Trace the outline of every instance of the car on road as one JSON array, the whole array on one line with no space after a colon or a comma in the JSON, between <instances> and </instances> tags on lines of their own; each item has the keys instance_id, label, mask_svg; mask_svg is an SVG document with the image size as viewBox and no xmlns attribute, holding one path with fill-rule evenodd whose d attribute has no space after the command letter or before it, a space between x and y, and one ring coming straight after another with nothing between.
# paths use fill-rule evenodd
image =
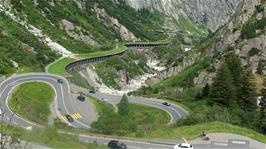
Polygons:
<instances>
[{"instance_id":1,"label":"car on road","mask_svg":"<svg viewBox=\"0 0 266 149\"><path fill-rule=\"evenodd\" d=\"M74 122L74 120L72 116L70 115L66 115L67 120L70 122Z\"/></svg>"},{"instance_id":2,"label":"car on road","mask_svg":"<svg viewBox=\"0 0 266 149\"><path fill-rule=\"evenodd\" d=\"M127 149L127 148L126 144L125 144L120 141L115 140L111 140L108 144L108 147L111 149Z\"/></svg>"},{"instance_id":3,"label":"car on road","mask_svg":"<svg viewBox=\"0 0 266 149\"><path fill-rule=\"evenodd\" d=\"M62 79L58 79L57 82L61 84L63 84L63 80Z\"/></svg>"},{"instance_id":4,"label":"car on road","mask_svg":"<svg viewBox=\"0 0 266 149\"><path fill-rule=\"evenodd\" d=\"M108 102L108 99L104 98L102 98L100 99L104 102Z\"/></svg>"},{"instance_id":5,"label":"car on road","mask_svg":"<svg viewBox=\"0 0 266 149\"><path fill-rule=\"evenodd\" d=\"M86 101L85 100L85 97L81 95L80 95L76 97L78 98L77 99L81 101L82 102Z\"/></svg>"},{"instance_id":6,"label":"car on road","mask_svg":"<svg viewBox=\"0 0 266 149\"><path fill-rule=\"evenodd\" d=\"M94 90L89 90L89 93L94 94L97 92Z\"/></svg>"},{"instance_id":7,"label":"car on road","mask_svg":"<svg viewBox=\"0 0 266 149\"><path fill-rule=\"evenodd\" d=\"M167 102L163 102L162 104L166 106L171 106L171 104Z\"/></svg>"},{"instance_id":8,"label":"car on road","mask_svg":"<svg viewBox=\"0 0 266 149\"><path fill-rule=\"evenodd\" d=\"M181 143L183 144L178 144L173 147L173 149L193 149L193 146L191 144L185 143Z\"/></svg>"}]
</instances>

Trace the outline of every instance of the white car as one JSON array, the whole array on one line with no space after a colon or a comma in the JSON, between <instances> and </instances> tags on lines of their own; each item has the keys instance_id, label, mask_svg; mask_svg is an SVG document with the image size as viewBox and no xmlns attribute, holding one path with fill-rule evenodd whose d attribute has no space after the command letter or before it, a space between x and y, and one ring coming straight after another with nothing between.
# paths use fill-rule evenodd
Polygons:
<instances>
[{"instance_id":1,"label":"white car","mask_svg":"<svg viewBox=\"0 0 266 149\"><path fill-rule=\"evenodd\" d=\"M193 146L191 144L185 143L181 143L183 144L178 144L173 147L173 149L193 149Z\"/></svg>"},{"instance_id":2,"label":"white car","mask_svg":"<svg viewBox=\"0 0 266 149\"><path fill-rule=\"evenodd\" d=\"M102 98L100 99L104 102L108 102L108 99L104 98Z\"/></svg>"}]
</instances>

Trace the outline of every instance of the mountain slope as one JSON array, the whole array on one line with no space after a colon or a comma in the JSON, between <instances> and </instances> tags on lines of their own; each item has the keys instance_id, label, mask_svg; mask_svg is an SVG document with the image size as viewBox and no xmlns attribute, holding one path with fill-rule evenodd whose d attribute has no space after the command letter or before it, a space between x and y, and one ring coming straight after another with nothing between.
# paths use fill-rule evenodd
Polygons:
<instances>
[{"instance_id":1,"label":"mountain slope","mask_svg":"<svg viewBox=\"0 0 266 149\"><path fill-rule=\"evenodd\" d=\"M256 76L261 81L266 73L266 9L266 0L246 0L238 6L236 12L230 20L213 34L199 44L192 50L185 55L184 58L177 62L177 66L170 68L167 72L173 74L172 71L176 72L175 76L165 79L157 84L142 88L132 94L143 96L162 98L166 98L175 101L180 102L191 109L191 116L177 124L180 125L190 125L194 123L201 123L211 121L221 121L242 126L251 128L259 132L265 133L265 123L261 122L264 117L263 112L259 113L259 109L257 105L257 96L261 95L260 91L263 81L259 82L259 85L256 84Z\"/></svg>"},{"instance_id":2,"label":"mountain slope","mask_svg":"<svg viewBox=\"0 0 266 149\"><path fill-rule=\"evenodd\" d=\"M228 21L228 20L233 14L236 8L241 1L239 0L126 0L127 4L134 8L138 10L145 8L152 9L150 10L155 10L166 13L168 16L172 17L176 20L179 20L180 16L183 16L190 19L193 23L195 23L206 26L213 30L214 31L219 27Z\"/></svg>"},{"instance_id":3,"label":"mountain slope","mask_svg":"<svg viewBox=\"0 0 266 149\"><path fill-rule=\"evenodd\" d=\"M19 1L15 0L5 0L0 2L0 14L1 20L0 24L1 48L1 57L0 74L12 74L18 69L25 67L29 68L24 71L42 71L44 66L58 58L57 54L68 56L74 53L87 53L102 50L108 50L112 48L116 41L135 40L158 40L167 37L163 34L158 34L156 30L161 30L160 23L164 19L163 14L154 14L148 11L142 12L138 12L124 4L118 5L112 2L99 0L91 1L39 1L23 0Z\"/></svg>"},{"instance_id":4,"label":"mountain slope","mask_svg":"<svg viewBox=\"0 0 266 149\"><path fill-rule=\"evenodd\" d=\"M27 71L42 71L47 64L53 61L58 57L55 52L52 52L49 47L41 42L34 36L30 33L22 26L20 24L16 23L1 12L0 13L0 69L0 74L13 74L16 70L20 68L19 72L20 71L24 71L21 68Z\"/></svg>"}]
</instances>

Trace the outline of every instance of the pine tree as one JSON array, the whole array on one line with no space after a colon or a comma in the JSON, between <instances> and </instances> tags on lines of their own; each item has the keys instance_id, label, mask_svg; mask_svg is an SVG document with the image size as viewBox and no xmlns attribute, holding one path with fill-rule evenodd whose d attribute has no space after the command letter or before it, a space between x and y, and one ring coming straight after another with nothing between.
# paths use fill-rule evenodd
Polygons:
<instances>
[{"instance_id":1,"label":"pine tree","mask_svg":"<svg viewBox=\"0 0 266 149\"><path fill-rule=\"evenodd\" d=\"M257 74L262 75L263 75L263 65L261 59L258 64L257 70Z\"/></svg>"},{"instance_id":2,"label":"pine tree","mask_svg":"<svg viewBox=\"0 0 266 149\"><path fill-rule=\"evenodd\" d=\"M241 76L239 92L237 97L239 106L243 109L242 110L249 112L255 111L257 106L256 97L255 85L254 84L251 76L250 73L246 72Z\"/></svg>"},{"instance_id":3,"label":"pine tree","mask_svg":"<svg viewBox=\"0 0 266 149\"><path fill-rule=\"evenodd\" d=\"M242 70L240 58L236 55L233 53L231 53L227 55L225 59L225 63L226 63L229 70L232 76L233 83L236 88L240 87L239 86L241 75L243 70Z\"/></svg>"},{"instance_id":4,"label":"pine tree","mask_svg":"<svg viewBox=\"0 0 266 149\"><path fill-rule=\"evenodd\" d=\"M265 133L266 135L266 82L264 79L264 87L261 91L262 97L260 104L260 111L259 122L259 126L258 126L264 135Z\"/></svg>"},{"instance_id":5,"label":"pine tree","mask_svg":"<svg viewBox=\"0 0 266 149\"><path fill-rule=\"evenodd\" d=\"M124 94L119 104L118 105L118 113L121 115L125 116L129 114L129 106L128 97Z\"/></svg>"},{"instance_id":6,"label":"pine tree","mask_svg":"<svg viewBox=\"0 0 266 149\"><path fill-rule=\"evenodd\" d=\"M210 91L210 95L208 101L211 104L219 104L227 106L235 99L235 92L233 83L229 69L228 69L226 64L223 64L218 70Z\"/></svg>"},{"instance_id":7,"label":"pine tree","mask_svg":"<svg viewBox=\"0 0 266 149\"><path fill-rule=\"evenodd\" d=\"M206 83L202 90L202 97L208 97L209 96L209 92L210 88L208 83Z\"/></svg>"}]
</instances>

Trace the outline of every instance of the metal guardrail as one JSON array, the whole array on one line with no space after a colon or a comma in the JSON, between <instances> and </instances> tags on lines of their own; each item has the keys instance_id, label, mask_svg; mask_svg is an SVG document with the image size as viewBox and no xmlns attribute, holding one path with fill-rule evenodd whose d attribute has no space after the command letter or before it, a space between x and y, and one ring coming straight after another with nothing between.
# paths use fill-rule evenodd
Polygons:
<instances>
[{"instance_id":1,"label":"metal guardrail","mask_svg":"<svg viewBox=\"0 0 266 149\"><path fill-rule=\"evenodd\" d=\"M65 70L68 72L76 70L81 66L89 63L95 62L99 62L104 61L109 58L115 56L119 56L123 55L126 51L123 51L119 53L111 54L103 56L88 58L86 58L72 62L65 66Z\"/></svg>"}]
</instances>

